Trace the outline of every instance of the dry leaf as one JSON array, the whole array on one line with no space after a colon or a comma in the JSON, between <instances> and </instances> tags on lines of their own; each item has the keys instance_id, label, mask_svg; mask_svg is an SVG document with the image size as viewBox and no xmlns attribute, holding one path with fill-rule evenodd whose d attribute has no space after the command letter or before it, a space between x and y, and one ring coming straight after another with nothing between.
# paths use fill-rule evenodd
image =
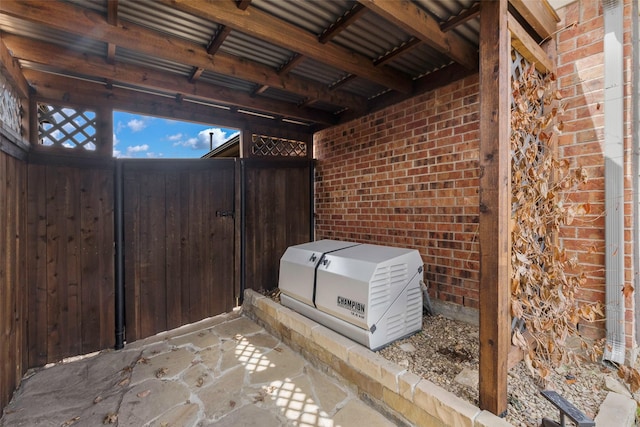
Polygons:
<instances>
[{"instance_id":1,"label":"dry leaf","mask_svg":"<svg viewBox=\"0 0 640 427\"><path fill-rule=\"evenodd\" d=\"M141 392L137 393L137 397L142 398L144 398L148 396L151 392L152 391L148 389Z\"/></svg>"},{"instance_id":2,"label":"dry leaf","mask_svg":"<svg viewBox=\"0 0 640 427\"><path fill-rule=\"evenodd\" d=\"M236 402L232 400L229 401L229 406L232 408L236 406Z\"/></svg>"},{"instance_id":3,"label":"dry leaf","mask_svg":"<svg viewBox=\"0 0 640 427\"><path fill-rule=\"evenodd\" d=\"M96 404L102 401L103 399L103 397L101 396L97 396L93 401L94 404Z\"/></svg>"},{"instance_id":4,"label":"dry leaf","mask_svg":"<svg viewBox=\"0 0 640 427\"><path fill-rule=\"evenodd\" d=\"M116 384L119 386L122 387L128 385L130 381L131 380L127 377L128 378L124 378Z\"/></svg>"},{"instance_id":5,"label":"dry leaf","mask_svg":"<svg viewBox=\"0 0 640 427\"><path fill-rule=\"evenodd\" d=\"M118 419L118 415L115 413L108 413L103 420L103 424L114 424L116 423Z\"/></svg>"},{"instance_id":6,"label":"dry leaf","mask_svg":"<svg viewBox=\"0 0 640 427\"><path fill-rule=\"evenodd\" d=\"M155 372L156 379L157 378L161 378L165 376L168 372L168 368L164 367L159 369Z\"/></svg>"},{"instance_id":7,"label":"dry leaf","mask_svg":"<svg viewBox=\"0 0 640 427\"><path fill-rule=\"evenodd\" d=\"M74 424L81 419L79 418L81 417L77 416L66 421L61 424L61 427L66 427L70 426Z\"/></svg>"},{"instance_id":8,"label":"dry leaf","mask_svg":"<svg viewBox=\"0 0 640 427\"><path fill-rule=\"evenodd\" d=\"M634 291L634 287L629 283L626 283L623 287L622 292L625 298L628 298L632 296Z\"/></svg>"}]
</instances>

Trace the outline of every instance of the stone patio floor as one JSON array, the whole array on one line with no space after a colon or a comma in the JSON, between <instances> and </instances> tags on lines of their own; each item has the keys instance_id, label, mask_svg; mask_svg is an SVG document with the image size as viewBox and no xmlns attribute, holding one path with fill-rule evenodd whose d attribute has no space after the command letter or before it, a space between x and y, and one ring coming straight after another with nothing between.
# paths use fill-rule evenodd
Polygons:
<instances>
[{"instance_id":1,"label":"stone patio floor","mask_svg":"<svg viewBox=\"0 0 640 427\"><path fill-rule=\"evenodd\" d=\"M116 425L120 427L169 426L363 426L371 427L395 425L358 398L351 389L319 371L252 320L234 312L215 317L129 344L121 351L107 351L29 372L0 419L0 426L87 426Z\"/></svg>"}]
</instances>

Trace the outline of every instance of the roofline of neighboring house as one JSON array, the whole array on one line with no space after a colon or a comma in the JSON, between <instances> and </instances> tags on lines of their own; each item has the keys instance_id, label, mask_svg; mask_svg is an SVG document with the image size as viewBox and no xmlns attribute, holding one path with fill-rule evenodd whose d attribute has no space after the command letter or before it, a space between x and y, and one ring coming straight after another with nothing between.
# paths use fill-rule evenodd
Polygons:
<instances>
[{"instance_id":1,"label":"roofline of neighboring house","mask_svg":"<svg viewBox=\"0 0 640 427\"><path fill-rule=\"evenodd\" d=\"M239 133L234 136L230 138L221 145L213 149L207 153L200 158L226 157L231 157L233 156L226 155L231 151L238 146L239 148L240 137Z\"/></svg>"}]
</instances>

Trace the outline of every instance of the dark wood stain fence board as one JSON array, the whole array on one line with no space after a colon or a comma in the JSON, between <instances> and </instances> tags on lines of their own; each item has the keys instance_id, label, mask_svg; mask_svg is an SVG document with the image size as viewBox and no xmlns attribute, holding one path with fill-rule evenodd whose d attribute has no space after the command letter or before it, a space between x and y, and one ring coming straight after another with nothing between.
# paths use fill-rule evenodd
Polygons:
<instances>
[{"instance_id":1,"label":"dark wood stain fence board","mask_svg":"<svg viewBox=\"0 0 640 427\"><path fill-rule=\"evenodd\" d=\"M231 310L234 300L234 218L216 216L216 211L234 211L235 168L233 160L210 159L205 161L198 160L150 161L125 161L124 168L125 278L126 308L126 335L128 342Z\"/></svg>"},{"instance_id":2,"label":"dark wood stain fence board","mask_svg":"<svg viewBox=\"0 0 640 427\"><path fill-rule=\"evenodd\" d=\"M270 290L278 286L279 261L287 247L312 240L310 233L310 170L313 161L305 159L281 161L269 161L257 159L245 159L245 218L246 226L245 233L246 267L245 285L247 289Z\"/></svg>"},{"instance_id":3,"label":"dark wood stain fence board","mask_svg":"<svg viewBox=\"0 0 640 427\"><path fill-rule=\"evenodd\" d=\"M0 221L3 225L0 230L0 409L7 404L14 390L20 382L22 375L27 369L24 358L27 351L26 332L26 317L25 312L27 293L23 286L26 273L24 261L26 250L26 224L24 217L26 202L24 187L26 180L26 163L0 151Z\"/></svg>"},{"instance_id":4,"label":"dark wood stain fence board","mask_svg":"<svg viewBox=\"0 0 640 427\"><path fill-rule=\"evenodd\" d=\"M29 245L27 261L29 266L27 280L29 292L29 366L37 366L69 356L87 353L113 346L113 285L114 281L113 260L113 173L111 163L106 163L101 167L63 166L34 163L28 166L27 200L28 236Z\"/></svg>"}]
</instances>

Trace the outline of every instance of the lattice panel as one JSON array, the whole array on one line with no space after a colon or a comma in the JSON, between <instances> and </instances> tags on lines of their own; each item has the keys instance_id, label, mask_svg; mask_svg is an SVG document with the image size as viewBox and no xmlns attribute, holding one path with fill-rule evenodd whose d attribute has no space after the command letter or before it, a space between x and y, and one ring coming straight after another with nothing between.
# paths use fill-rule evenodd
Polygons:
<instances>
[{"instance_id":1,"label":"lattice panel","mask_svg":"<svg viewBox=\"0 0 640 427\"><path fill-rule=\"evenodd\" d=\"M0 75L0 122L9 129L10 129L20 136L21 133L21 106L20 99L7 80L1 73Z\"/></svg>"},{"instance_id":2,"label":"lattice panel","mask_svg":"<svg viewBox=\"0 0 640 427\"><path fill-rule=\"evenodd\" d=\"M97 143L96 127L96 113L89 110L79 110L69 107L64 107L42 104L38 104L39 139L42 145L59 147L73 149L83 149L89 151L95 151Z\"/></svg>"},{"instance_id":3,"label":"lattice panel","mask_svg":"<svg viewBox=\"0 0 640 427\"><path fill-rule=\"evenodd\" d=\"M307 157L307 146L306 142L253 134L252 137L251 154L257 156L276 156L299 157Z\"/></svg>"},{"instance_id":4,"label":"lattice panel","mask_svg":"<svg viewBox=\"0 0 640 427\"><path fill-rule=\"evenodd\" d=\"M512 134L511 142L512 174L520 172L521 183L526 185L540 177L532 176L527 171L538 170L547 148L538 138L541 129L535 128L536 124L523 122L515 118L516 114L512 114L511 130ZM512 111L521 109L539 118L544 112L544 104L542 95L536 99L527 98L527 102L516 105L513 94L517 90L524 95L529 80L532 78L531 73L535 73L533 77L542 81L543 77L532 65L514 49L512 55L511 74L512 84L511 105ZM514 193L519 189L513 188Z\"/></svg>"}]
</instances>

